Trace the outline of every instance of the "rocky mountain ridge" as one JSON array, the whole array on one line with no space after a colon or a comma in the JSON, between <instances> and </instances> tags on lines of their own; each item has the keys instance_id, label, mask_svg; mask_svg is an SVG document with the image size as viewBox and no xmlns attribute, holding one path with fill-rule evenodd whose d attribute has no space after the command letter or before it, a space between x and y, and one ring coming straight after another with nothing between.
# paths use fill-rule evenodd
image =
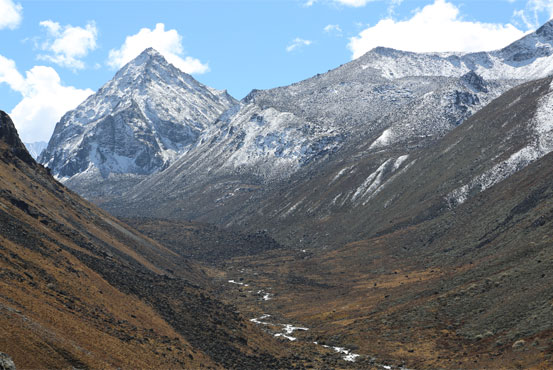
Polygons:
<instances>
[{"instance_id":1,"label":"rocky mountain ridge","mask_svg":"<svg viewBox=\"0 0 553 370\"><path fill-rule=\"evenodd\" d=\"M148 211L160 217L193 218L225 225L243 226L250 223L251 211L245 205L251 198L274 199L278 206L263 213L279 214L278 222L274 217L267 225L281 222L302 208L314 214L319 209L348 208L352 202L345 199L354 197L353 206L365 206L387 180L408 165L414 152L433 144L476 112L513 87L533 78L547 76L551 71L553 36L550 22L535 32L498 51L462 54L413 53L377 48L357 59L328 72L288 86L263 91L253 90L240 104L225 112L211 128L205 131L199 141L164 171L151 176L135 186L121 197L105 204L110 211L125 215L139 214L145 203ZM313 185L295 187L298 195L293 202L280 203L278 194L290 191L290 184L306 182L331 166L339 167L333 177L332 185L348 171L358 173L347 187L318 203L301 206L310 196L307 191ZM359 175L370 169L366 178ZM356 170L361 163L367 168ZM186 205L178 199L187 199Z\"/></svg>"},{"instance_id":2,"label":"rocky mountain ridge","mask_svg":"<svg viewBox=\"0 0 553 370\"><path fill-rule=\"evenodd\" d=\"M65 182L75 176L91 179L105 179L112 175L148 175L167 167L175 158L193 144L199 136L223 111L237 103L226 91L219 91L203 85L190 76L170 64L155 49L149 48L122 68L112 79L75 109L65 114L57 125L47 148L38 160L49 167L57 178Z\"/></svg>"},{"instance_id":3,"label":"rocky mountain ridge","mask_svg":"<svg viewBox=\"0 0 553 370\"><path fill-rule=\"evenodd\" d=\"M548 22L536 31L500 50L476 53L413 53L377 48L357 59L328 72L288 86L262 91L254 90L238 104L234 105L198 133L197 138L165 170L138 178L131 174L122 174L103 179L104 187L101 193L96 192L98 175L85 171L74 175L66 183L112 212L124 216L148 216L179 219L191 219L252 230L270 228L281 235L289 235L278 241L294 243L304 239L299 231L290 232L290 225L319 223L311 220L315 214L320 219L352 209L372 208L384 213L393 201L380 199L392 180L401 181L424 149L432 146L478 111L513 87L533 78L546 76L551 72L553 43L552 23ZM483 180L472 177L442 196L451 200L450 206L461 202L467 195L486 188ZM526 162L522 160L508 171L507 175L523 167ZM533 158L548 151L529 150L528 155ZM319 189L315 196L312 189Z\"/></svg>"}]
</instances>

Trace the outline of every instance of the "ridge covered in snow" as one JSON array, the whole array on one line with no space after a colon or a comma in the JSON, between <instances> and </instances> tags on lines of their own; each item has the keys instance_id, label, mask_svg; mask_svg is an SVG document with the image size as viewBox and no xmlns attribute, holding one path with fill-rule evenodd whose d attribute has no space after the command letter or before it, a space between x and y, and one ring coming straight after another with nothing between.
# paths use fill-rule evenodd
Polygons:
<instances>
[{"instance_id":1,"label":"ridge covered in snow","mask_svg":"<svg viewBox=\"0 0 553 370\"><path fill-rule=\"evenodd\" d=\"M458 77L468 72L473 71L487 80L500 79L514 79L529 80L541 78L550 75L553 71L553 21L549 21L534 32L500 50L485 52L459 53L418 53L401 51L389 48L378 47L368 52L353 62L357 68L363 70L367 68L377 70L380 76L389 79L395 79L412 76L437 76Z\"/></svg>"},{"instance_id":2,"label":"ridge covered in snow","mask_svg":"<svg viewBox=\"0 0 553 370\"><path fill-rule=\"evenodd\" d=\"M505 179L532 163L553 151L553 83L550 83L549 92L538 101L538 105L534 115L528 126L528 140L525 146L513 153L507 158L494 165L493 167L472 179L466 184L456 189L449 194L447 198L451 207L463 203L469 198L469 194L483 191Z\"/></svg>"},{"instance_id":3,"label":"ridge covered in snow","mask_svg":"<svg viewBox=\"0 0 553 370\"><path fill-rule=\"evenodd\" d=\"M439 140L478 111L513 87L532 79L549 75L553 70L553 22L549 22L536 31L500 50L475 53L412 53L378 47L359 58L330 71L291 85L267 90L254 90L238 104L225 93L207 88L168 64L157 53L148 50L120 71L115 78L73 112L69 112L59 124L43 160L62 179L72 177L66 184L80 190L75 184L88 184L84 196L98 177L113 179L111 189L122 189L111 210L156 211L162 216L195 218L205 214L205 221L220 222L220 217L247 220L249 216L239 214L245 200L252 199L252 192L267 198L294 179L310 178L327 163L338 163L331 185L341 189L317 205L306 205L302 195L280 204L277 211L269 210L284 219L302 212L313 213L315 208L366 207L413 163L415 152ZM134 174L144 175L139 181L132 180ZM365 162L363 170L356 165ZM113 173L122 175L114 180Z\"/></svg>"},{"instance_id":4,"label":"ridge covered in snow","mask_svg":"<svg viewBox=\"0 0 553 370\"><path fill-rule=\"evenodd\" d=\"M66 179L84 172L99 172L105 179L110 173L148 175L166 167L180 154L196 141L202 132L224 111L237 102L224 91L219 91L205 86L167 62L156 50L149 48L118 71L114 78L103 86L74 110L65 114L57 125L47 148L40 158L41 163L47 165L58 178Z\"/></svg>"},{"instance_id":5,"label":"ridge covered in snow","mask_svg":"<svg viewBox=\"0 0 553 370\"><path fill-rule=\"evenodd\" d=\"M377 47L360 58L327 72L291 85L267 90L254 90L237 105L225 112L214 125L206 130L195 144L164 171L153 175L132 188L117 205L118 209L128 208L134 212L145 204L163 204L160 216L199 217L206 221L230 224L250 223L253 208L244 205L244 201L255 198L252 192L261 198L276 198L260 214L269 214L280 222L298 217L316 214L317 209L332 212L337 210L370 207L390 185L411 167L416 159L415 153L439 140L474 114L510 89L532 79L549 75L553 70L553 29L551 21L531 34L500 50L476 53L413 53ZM291 181L302 185L325 168L333 168L329 183L320 190L326 197L310 203L309 186L296 185L298 193L285 201L275 194L286 192ZM186 205L178 200L187 198Z\"/></svg>"}]
</instances>

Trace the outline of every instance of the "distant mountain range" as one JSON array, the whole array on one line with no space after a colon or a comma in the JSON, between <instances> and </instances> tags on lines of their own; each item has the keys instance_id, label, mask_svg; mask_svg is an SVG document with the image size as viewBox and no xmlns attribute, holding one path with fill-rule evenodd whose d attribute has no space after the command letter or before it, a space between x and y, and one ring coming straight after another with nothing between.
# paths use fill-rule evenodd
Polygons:
<instances>
[{"instance_id":1,"label":"distant mountain range","mask_svg":"<svg viewBox=\"0 0 553 370\"><path fill-rule=\"evenodd\" d=\"M39 157L43 150L45 150L48 144L48 143L43 141L40 141L36 142L24 143L25 146L33 158L36 159Z\"/></svg>"},{"instance_id":2,"label":"distant mountain range","mask_svg":"<svg viewBox=\"0 0 553 370\"><path fill-rule=\"evenodd\" d=\"M550 75L553 63L553 29L550 21L535 32L499 51L472 53L411 53L378 47L359 58L336 69L289 86L264 91L254 90L239 103L227 99L229 108L206 125L173 160L137 178L135 173L120 171L121 176L94 174L84 169L67 177L50 153L56 149L54 136L50 148L41 158L61 180L90 199L100 202L107 209L119 215L145 215L198 220L250 228L269 228L292 241L302 240L285 225L297 225L299 219L311 224L313 214L328 214L360 208L382 209L386 203L377 199L391 178L413 165L413 159L420 150L430 147L476 112L513 87L526 81ZM483 186L469 185L473 178L451 191L449 205L456 204ZM144 54L130 64L153 69L152 76L163 76L154 70L171 68L160 56L157 63L144 65ZM124 73L126 66L110 83L115 84ZM66 164L77 157L68 154ZM83 114L81 106L72 115ZM473 189L462 194L465 185ZM102 179L103 187L97 187L98 179ZM101 90L95 97L102 100ZM312 189L321 187L315 195Z\"/></svg>"}]
</instances>

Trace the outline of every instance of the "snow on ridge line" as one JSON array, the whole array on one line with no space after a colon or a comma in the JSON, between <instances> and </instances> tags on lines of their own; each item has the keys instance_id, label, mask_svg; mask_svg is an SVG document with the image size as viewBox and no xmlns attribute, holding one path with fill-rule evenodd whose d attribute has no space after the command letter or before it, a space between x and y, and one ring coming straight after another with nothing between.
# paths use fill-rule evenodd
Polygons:
<instances>
[{"instance_id":1,"label":"snow on ridge line","mask_svg":"<svg viewBox=\"0 0 553 370\"><path fill-rule=\"evenodd\" d=\"M415 75L458 77L472 70L486 79L522 79L529 80L544 77L553 72L553 66L552 59L553 49L551 40L540 40L540 36L533 33L519 40L501 50L484 52L458 53L437 53L433 52L421 53L409 52L386 48L376 48L359 58L359 69L364 70L370 67L381 71L382 77L389 79L398 79ZM521 60L516 59L521 53L527 56ZM517 54L511 55L513 49L519 50Z\"/></svg>"},{"instance_id":2,"label":"snow on ridge line","mask_svg":"<svg viewBox=\"0 0 553 370\"><path fill-rule=\"evenodd\" d=\"M53 174L68 179L78 174L79 168L86 168L89 161L103 173L126 173L147 174L155 172L172 162L195 141L199 132L209 125L224 111L238 102L227 94L207 87L170 65L163 57L143 53L118 71L115 76L76 108L66 113L57 124L51 140L51 151L46 150L40 160L52 169ZM102 159L94 158L93 145L101 151Z\"/></svg>"}]
</instances>

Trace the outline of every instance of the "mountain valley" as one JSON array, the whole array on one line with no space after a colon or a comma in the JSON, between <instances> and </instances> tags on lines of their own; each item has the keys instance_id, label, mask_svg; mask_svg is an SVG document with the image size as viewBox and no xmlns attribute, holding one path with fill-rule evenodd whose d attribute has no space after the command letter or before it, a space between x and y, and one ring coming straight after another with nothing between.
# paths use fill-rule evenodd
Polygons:
<instances>
[{"instance_id":1,"label":"mountain valley","mask_svg":"<svg viewBox=\"0 0 553 370\"><path fill-rule=\"evenodd\" d=\"M12 357L18 368L118 368L201 368L277 366L293 367L291 356L282 344L259 331L232 307L214 298L209 276L204 268L144 236L82 199L54 180L46 169L34 161L20 141L11 120L4 112L0 112L0 179L2 186L0 197L2 275L0 305L3 332L0 338L1 349Z\"/></svg>"},{"instance_id":2,"label":"mountain valley","mask_svg":"<svg viewBox=\"0 0 553 370\"><path fill-rule=\"evenodd\" d=\"M379 47L337 68L291 85L251 92L241 101L199 82L167 61L163 55L150 47L120 69L99 91L60 119L46 148L35 161L20 139L9 116L0 110L0 321L5 332L0 336L0 349L20 368L186 368L273 369L550 368L553 361L553 48L553 20L501 50L473 53L414 53Z\"/></svg>"}]
</instances>

